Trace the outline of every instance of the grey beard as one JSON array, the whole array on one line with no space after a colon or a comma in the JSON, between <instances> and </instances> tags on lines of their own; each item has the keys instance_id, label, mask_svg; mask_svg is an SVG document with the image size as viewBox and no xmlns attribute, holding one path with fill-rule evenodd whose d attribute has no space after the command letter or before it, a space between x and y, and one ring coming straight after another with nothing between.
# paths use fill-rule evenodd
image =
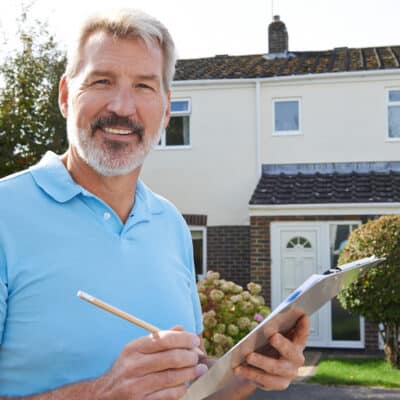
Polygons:
<instances>
[{"instance_id":1,"label":"grey beard","mask_svg":"<svg viewBox=\"0 0 400 400\"><path fill-rule=\"evenodd\" d=\"M130 173L142 165L147 155L159 142L163 128L164 118L161 122L160 127L156 135L151 135L150 139L143 135L138 144L130 153L126 152L124 154L123 148L128 146L127 144L110 141L105 141L103 147L96 146L95 142L91 139L93 137L84 129L77 130L73 123L72 118L67 118L67 134L69 143L75 147L79 156L94 170L99 174L103 176L116 176L125 175ZM104 150L104 147L109 150Z\"/></svg>"}]
</instances>

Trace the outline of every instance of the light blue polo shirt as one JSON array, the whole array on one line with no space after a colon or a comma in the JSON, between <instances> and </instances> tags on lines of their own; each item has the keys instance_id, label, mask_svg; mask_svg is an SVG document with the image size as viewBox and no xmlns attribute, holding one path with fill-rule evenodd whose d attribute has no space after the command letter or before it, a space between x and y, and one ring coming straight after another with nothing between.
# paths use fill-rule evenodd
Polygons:
<instances>
[{"instance_id":1,"label":"light blue polo shirt","mask_svg":"<svg viewBox=\"0 0 400 400\"><path fill-rule=\"evenodd\" d=\"M38 165L25 171L0 180L0 396L25 396L46 391L70 383L97 377L110 368L126 343L140 336L147 335L146 331L76 298L77 290L83 290L163 329L181 324L188 331L200 333L202 329L201 312L195 284L191 235L182 217L171 203L152 192L139 180L136 190L135 204L125 225L109 206L74 182L56 154L48 152Z\"/></svg>"}]
</instances>

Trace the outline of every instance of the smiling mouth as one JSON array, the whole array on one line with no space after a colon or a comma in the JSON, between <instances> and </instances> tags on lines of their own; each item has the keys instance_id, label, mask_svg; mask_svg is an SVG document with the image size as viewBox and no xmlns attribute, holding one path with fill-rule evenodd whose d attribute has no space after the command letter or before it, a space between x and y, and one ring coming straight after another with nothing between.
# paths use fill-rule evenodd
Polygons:
<instances>
[{"instance_id":1,"label":"smiling mouth","mask_svg":"<svg viewBox=\"0 0 400 400\"><path fill-rule=\"evenodd\" d=\"M103 127L102 130L106 133L118 135L128 135L136 133L130 129L116 128L107 127Z\"/></svg>"}]
</instances>

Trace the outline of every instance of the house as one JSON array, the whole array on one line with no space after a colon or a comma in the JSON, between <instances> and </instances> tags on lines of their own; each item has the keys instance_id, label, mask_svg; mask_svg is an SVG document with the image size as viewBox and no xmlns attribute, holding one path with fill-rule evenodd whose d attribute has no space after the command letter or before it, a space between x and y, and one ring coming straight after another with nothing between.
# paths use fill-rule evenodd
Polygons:
<instances>
[{"instance_id":1,"label":"house","mask_svg":"<svg viewBox=\"0 0 400 400\"><path fill-rule=\"evenodd\" d=\"M224 278L244 284L251 280L262 284L267 302L274 307L308 276L335 265L341 249L351 231L374 216L399 213L400 207L400 46L364 48L336 48L332 50L297 52L288 49L288 34L284 23L276 16L269 26L269 51L265 54L237 56L219 55L209 58L179 60L172 92L172 116L170 127L164 132L157 150L150 155L143 172L144 182L175 203L185 217L192 230L197 273L202 276L207 269L220 271ZM376 350L378 345L377 328L362 318L349 316L335 300L313 317L309 346Z\"/></svg>"}]
</instances>

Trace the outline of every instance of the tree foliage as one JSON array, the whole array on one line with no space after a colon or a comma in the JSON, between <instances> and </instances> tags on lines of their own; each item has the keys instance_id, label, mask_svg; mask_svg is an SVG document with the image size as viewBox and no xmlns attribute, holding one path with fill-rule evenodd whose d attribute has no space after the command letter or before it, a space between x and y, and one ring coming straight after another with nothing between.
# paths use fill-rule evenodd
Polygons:
<instances>
[{"instance_id":1,"label":"tree foliage","mask_svg":"<svg viewBox=\"0 0 400 400\"><path fill-rule=\"evenodd\" d=\"M350 235L348 242L339 258L339 265L375 254L377 256L386 258L385 266L370 269L338 296L343 307L353 313L364 316L369 320L378 324L382 323L383 327L382 334L385 346L386 357L394 367L400 368L399 334L400 318L400 215L384 216L363 225Z\"/></svg>"},{"instance_id":2,"label":"tree foliage","mask_svg":"<svg viewBox=\"0 0 400 400\"><path fill-rule=\"evenodd\" d=\"M27 22L27 15L23 14L20 22L18 31L20 46L6 57L0 68L0 135L0 177L5 175L23 169L39 160L46 150L52 150L56 152L63 152L67 146L65 121L59 111L57 100L59 79L65 68L66 59L65 53L59 50L53 37L49 34L46 24L35 22L31 27Z\"/></svg>"}]
</instances>

